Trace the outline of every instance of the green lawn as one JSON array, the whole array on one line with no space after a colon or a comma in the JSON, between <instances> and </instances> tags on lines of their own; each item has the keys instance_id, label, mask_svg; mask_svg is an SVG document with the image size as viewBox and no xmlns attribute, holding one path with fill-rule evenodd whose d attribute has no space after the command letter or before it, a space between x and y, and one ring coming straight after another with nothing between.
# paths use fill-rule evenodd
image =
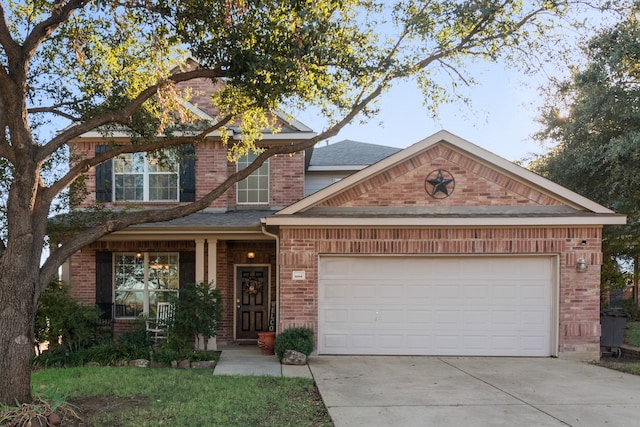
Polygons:
<instances>
[{"instance_id":1,"label":"green lawn","mask_svg":"<svg viewBox=\"0 0 640 427\"><path fill-rule=\"evenodd\" d=\"M210 370L195 370L159 369L124 367L82 367L63 369L48 369L34 372L32 376L33 389L47 394L52 393L66 396L67 401L77 406L77 411L87 425L102 426L310 426L333 426L332 422L312 380L301 378L280 378L264 376L213 376Z\"/></svg>"},{"instance_id":2,"label":"green lawn","mask_svg":"<svg viewBox=\"0 0 640 427\"><path fill-rule=\"evenodd\" d=\"M625 332L625 342L630 345L640 347L640 321L633 322L627 322L627 328Z\"/></svg>"}]
</instances>

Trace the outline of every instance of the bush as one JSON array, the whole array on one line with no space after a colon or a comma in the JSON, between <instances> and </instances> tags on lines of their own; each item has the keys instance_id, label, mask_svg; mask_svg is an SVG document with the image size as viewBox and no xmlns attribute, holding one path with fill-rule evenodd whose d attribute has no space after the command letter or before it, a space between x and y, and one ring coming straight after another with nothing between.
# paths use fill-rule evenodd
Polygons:
<instances>
[{"instance_id":1,"label":"bush","mask_svg":"<svg viewBox=\"0 0 640 427\"><path fill-rule=\"evenodd\" d=\"M50 348L55 347L59 344L68 352L73 352L94 343L96 339L96 325L101 313L95 307L87 307L72 298L69 291L69 286L60 280L56 280L51 282L42 295L36 316L36 326L35 335L37 343L49 342Z\"/></svg>"},{"instance_id":2,"label":"bush","mask_svg":"<svg viewBox=\"0 0 640 427\"><path fill-rule=\"evenodd\" d=\"M220 291L202 282L188 284L180 289L178 296L170 295L170 301L175 307L172 323L167 333L169 340L174 341L173 347L183 347L198 335L209 337L215 337L221 325L222 313L222 301Z\"/></svg>"},{"instance_id":3,"label":"bush","mask_svg":"<svg viewBox=\"0 0 640 427\"><path fill-rule=\"evenodd\" d=\"M302 327L288 329L277 335L274 346L275 352L279 360L282 360L285 350L295 350L308 356L314 351L314 333L310 328Z\"/></svg>"}]
</instances>

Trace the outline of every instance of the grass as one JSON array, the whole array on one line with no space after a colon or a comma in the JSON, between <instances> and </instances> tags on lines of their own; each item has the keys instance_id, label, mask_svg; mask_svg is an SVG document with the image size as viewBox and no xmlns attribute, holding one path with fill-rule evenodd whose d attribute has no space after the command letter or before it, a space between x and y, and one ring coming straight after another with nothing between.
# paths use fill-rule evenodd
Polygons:
<instances>
[{"instance_id":1,"label":"grass","mask_svg":"<svg viewBox=\"0 0 640 427\"><path fill-rule=\"evenodd\" d=\"M616 359L603 357L598 364L602 366L635 375L640 375L640 360L629 358ZM632 322L627 322L625 331L624 342L629 345L640 347L640 321L630 321Z\"/></svg>"},{"instance_id":2,"label":"grass","mask_svg":"<svg viewBox=\"0 0 640 427\"><path fill-rule=\"evenodd\" d=\"M625 342L630 345L640 347L640 321L634 321L630 322L627 322L627 328L625 332Z\"/></svg>"},{"instance_id":3,"label":"grass","mask_svg":"<svg viewBox=\"0 0 640 427\"><path fill-rule=\"evenodd\" d=\"M333 426L332 422L312 380L303 378L284 378L264 376L213 376L210 370L149 369L128 367L115 368L101 367L82 367L63 369L47 369L34 372L32 376L33 391L52 389L67 397L68 402L76 406L76 411L83 419L84 425L103 426L294 426Z\"/></svg>"}]
</instances>

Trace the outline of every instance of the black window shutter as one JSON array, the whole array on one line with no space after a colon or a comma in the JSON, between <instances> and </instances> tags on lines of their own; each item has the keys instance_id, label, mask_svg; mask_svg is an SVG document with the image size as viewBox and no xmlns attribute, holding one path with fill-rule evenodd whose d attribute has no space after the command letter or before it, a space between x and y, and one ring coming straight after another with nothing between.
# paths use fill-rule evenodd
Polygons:
<instances>
[{"instance_id":1,"label":"black window shutter","mask_svg":"<svg viewBox=\"0 0 640 427\"><path fill-rule=\"evenodd\" d=\"M96 304L109 304L113 303L112 290L113 283L112 282L112 252L96 252Z\"/></svg>"},{"instance_id":2,"label":"black window shutter","mask_svg":"<svg viewBox=\"0 0 640 427\"><path fill-rule=\"evenodd\" d=\"M192 144L188 145L180 146L181 155L180 174L180 197L179 195L180 202L191 202L195 201L196 182L195 175L195 145Z\"/></svg>"},{"instance_id":3,"label":"black window shutter","mask_svg":"<svg viewBox=\"0 0 640 427\"><path fill-rule=\"evenodd\" d=\"M179 285L182 289L185 285L195 283L195 252L179 252Z\"/></svg>"},{"instance_id":4,"label":"black window shutter","mask_svg":"<svg viewBox=\"0 0 640 427\"><path fill-rule=\"evenodd\" d=\"M96 195L96 201L107 202L112 202L112 160L109 160L95 167ZM97 145L95 148L95 154L98 155L108 151L111 147L108 145Z\"/></svg>"}]
</instances>

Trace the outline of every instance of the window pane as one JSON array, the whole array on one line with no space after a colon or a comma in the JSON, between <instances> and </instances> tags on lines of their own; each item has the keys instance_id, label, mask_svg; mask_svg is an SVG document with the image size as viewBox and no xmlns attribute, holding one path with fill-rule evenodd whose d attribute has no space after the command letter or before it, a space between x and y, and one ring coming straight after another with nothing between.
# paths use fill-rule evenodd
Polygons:
<instances>
[{"instance_id":1,"label":"window pane","mask_svg":"<svg viewBox=\"0 0 640 427\"><path fill-rule=\"evenodd\" d=\"M149 281L148 285L149 289L160 290L176 290L179 288L178 265L178 254L172 253L149 253Z\"/></svg>"},{"instance_id":2,"label":"window pane","mask_svg":"<svg viewBox=\"0 0 640 427\"><path fill-rule=\"evenodd\" d=\"M152 153L148 153L148 171L152 173L159 172L169 172L178 173L178 161L176 155L172 152L168 150L165 150Z\"/></svg>"},{"instance_id":3,"label":"window pane","mask_svg":"<svg viewBox=\"0 0 640 427\"><path fill-rule=\"evenodd\" d=\"M161 201L164 200L177 200L178 194L177 175L173 174L154 174L149 176L149 200Z\"/></svg>"},{"instance_id":4,"label":"window pane","mask_svg":"<svg viewBox=\"0 0 640 427\"><path fill-rule=\"evenodd\" d=\"M260 188L259 187L259 180L258 176L252 175L247 178L247 187L252 190Z\"/></svg>"},{"instance_id":5,"label":"window pane","mask_svg":"<svg viewBox=\"0 0 640 427\"><path fill-rule=\"evenodd\" d=\"M143 304L144 292L115 292L115 311L116 317L135 317L143 313L144 308Z\"/></svg>"},{"instance_id":6,"label":"window pane","mask_svg":"<svg viewBox=\"0 0 640 427\"><path fill-rule=\"evenodd\" d=\"M258 179L258 188L261 190L267 190L268 188L268 182L269 184L268 176L260 176Z\"/></svg>"},{"instance_id":7,"label":"window pane","mask_svg":"<svg viewBox=\"0 0 640 427\"><path fill-rule=\"evenodd\" d=\"M144 261L142 257L136 256L136 254L131 253L129 254L116 254L114 257L114 278L115 290L140 290L144 289Z\"/></svg>"},{"instance_id":8,"label":"window pane","mask_svg":"<svg viewBox=\"0 0 640 427\"><path fill-rule=\"evenodd\" d=\"M114 177L115 187L115 200L143 200L143 174L131 174L129 175L117 175Z\"/></svg>"},{"instance_id":9,"label":"window pane","mask_svg":"<svg viewBox=\"0 0 640 427\"><path fill-rule=\"evenodd\" d=\"M261 203L267 203L268 201L268 190L266 189L261 189L258 193L258 202Z\"/></svg>"},{"instance_id":10,"label":"window pane","mask_svg":"<svg viewBox=\"0 0 640 427\"><path fill-rule=\"evenodd\" d=\"M144 153L125 153L113 159L114 170L116 174L123 173L142 173L144 170Z\"/></svg>"}]
</instances>

